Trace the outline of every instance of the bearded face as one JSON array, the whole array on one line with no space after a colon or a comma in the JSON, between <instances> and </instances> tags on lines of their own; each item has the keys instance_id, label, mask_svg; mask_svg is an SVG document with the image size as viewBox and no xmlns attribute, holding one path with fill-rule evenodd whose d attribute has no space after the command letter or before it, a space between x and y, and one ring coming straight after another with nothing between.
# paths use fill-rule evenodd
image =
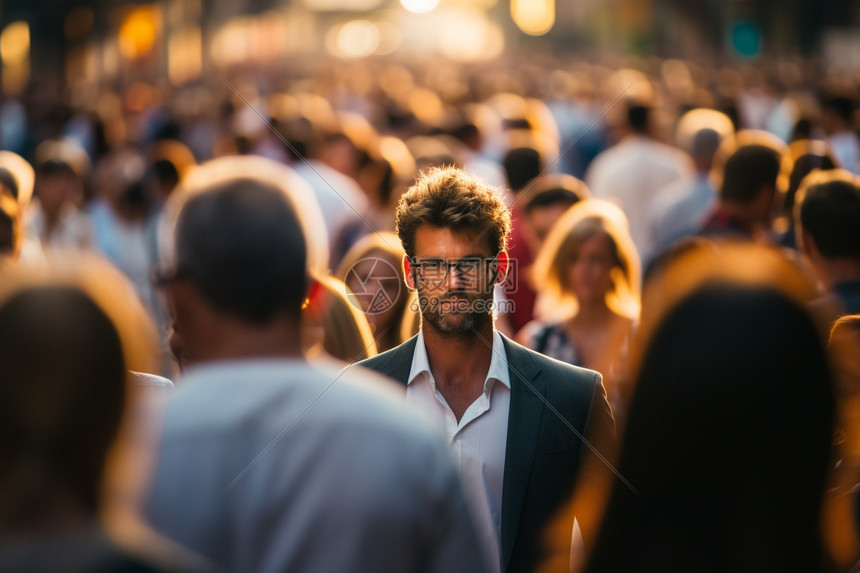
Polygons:
<instances>
[{"instance_id":1,"label":"bearded face","mask_svg":"<svg viewBox=\"0 0 860 573\"><path fill-rule=\"evenodd\" d=\"M493 307L493 290L495 275L495 253L490 253L486 241L476 240L477 234L455 232L450 229L424 225L416 231L414 263L411 268L412 280L418 292L419 304L424 328L431 328L444 337L468 338L492 319Z\"/></svg>"}]
</instances>

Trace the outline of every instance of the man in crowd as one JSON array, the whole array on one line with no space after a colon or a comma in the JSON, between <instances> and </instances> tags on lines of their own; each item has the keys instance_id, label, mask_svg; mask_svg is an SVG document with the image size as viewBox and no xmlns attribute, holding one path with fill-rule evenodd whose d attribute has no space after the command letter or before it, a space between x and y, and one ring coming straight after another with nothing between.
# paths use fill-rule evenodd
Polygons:
<instances>
[{"instance_id":1,"label":"man in crowd","mask_svg":"<svg viewBox=\"0 0 860 573\"><path fill-rule=\"evenodd\" d=\"M813 305L824 313L829 323L844 314L860 314L860 220L860 179L844 170L828 171L814 172L803 183L799 205L795 208L796 224L800 229L800 247L807 257L816 275L828 293Z\"/></svg>"},{"instance_id":2,"label":"man in crowd","mask_svg":"<svg viewBox=\"0 0 860 573\"><path fill-rule=\"evenodd\" d=\"M709 237L732 237L757 240L765 240L769 234L773 215L773 205L777 178L780 166L780 151L763 141L740 145L728 158L723 169L717 202L706 217L700 234Z\"/></svg>"},{"instance_id":3,"label":"man in crowd","mask_svg":"<svg viewBox=\"0 0 860 573\"><path fill-rule=\"evenodd\" d=\"M403 260L407 286L418 291L422 321L420 333L398 347L361 363L406 385L407 401L438 417L444 427L478 522L480 539L495 572L531 571L545 556L542 548L544 529L570 495L584 457L590 455L591 440L609 437L614 431L614 422L600 374L551 360L510 341L493 327L493 285L504 281L509 262L506 250L511 217L493 189L454 167L427 171L402 197L397 212L397 230L406 254Z\"/></svg>"},{"instance_id":4,"label":"man in crowd","mask_svg":"<svg viewBox=\"0 0 860 573\"><path fill-rule=\"evenodd\" d=\"M147 510L152 524L163 533L235 573L318 572L484 571L484 567L461 486L443 442L420 418L408 413L396 397L397 387L358 371L342 373L306 362L300 341L302 304L307 294L307 220L297 206L308 197L292 197L287 182L295 177L290 170L260 158L216 160L192 173L179 198L174 264L162 279L192 366L168 403L156 471Z\"/></svg>"},{"instance_id":5,"label":"man in crowd","mask_svg":"<svg viewBox=\"0 0 860 573\"><path fill-rule=\"evenodd\" d=\"M631 235L642 260L649 260L654 247L649 231L649 207L660 195L663 189L669 184L692 175L692 166L689 158L681 151L658 141L654 134L654 130L651 107L632 102L628 105L627 122L627 135L616 145L599 154L588 168L585 180L594 197L612 201L619 205L627 216Z\"/></svg>"},{"instance_id":6,"label":"man in crowd","mask_svg":"<svg viewBox=\"0 0 860 573\"><path fill-rule=\"evenodd\" d=\"M679 121L676 138L680 147L690 155L696 168L693 178L682 178L663 189L649 208L649 230L654 248L652 255L657 256L679 239L696 233L701 224L701 219L712 207L717 197L717 191L713 185L711 174L715 156L722 141L733 133L732 121L724 114L715 110L700 108L687 112Z\"/></svg>"}]
</instances>

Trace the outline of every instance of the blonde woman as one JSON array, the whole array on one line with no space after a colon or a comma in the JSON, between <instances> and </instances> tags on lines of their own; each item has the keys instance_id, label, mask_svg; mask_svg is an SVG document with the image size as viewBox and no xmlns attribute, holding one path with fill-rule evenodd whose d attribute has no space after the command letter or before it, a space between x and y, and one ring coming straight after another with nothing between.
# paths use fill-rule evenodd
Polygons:
<instances>
[{"instance_id":1,"label":"blonde woman","mask_svg":"<svg viewBox=\"0 0 860 573\"><path fill-rule=\"evenodd\" d=\"M617 402L616 382L639 311L639 287L640 275L639 260L628 231L627 221L622 211L612 203L590 199L573 205L552 228L532 268L532 279L544 303L542 307L556 309L552 315L529 323L516 335L519 342L546 355L568 363L593 369L603 374L610 401L615 406Z\"/></svg>"},{"instance_id":2,"label":"blonde woman","mask_svg":"<svg viewBox=\"0 0 860 573\"><path fill-rule=\"evenodd\" d=\"M379 352L394 348L417 333L417 305L413 304L414 296L406 287L403 277L402 260L404 253L400 240L395 233L383 231L367 235L361 239L347 252L334 276L344 281L350 292L350 301L366 316Z\"/></svg>"},{"instance_id":3,"label":"blonde woman","mask_svg":"<svg viewBox=\"0 0 860 573\"><path fill-rule=\"evenodd\" d=\"M377 348L373 341L371 329L363 313L352 304L349 290L343 282L331 276L316 277L303 312L306 323L306 344L310 347L307 351L308 356L316 357L321 351L348 364L377 355Z\"/></svg>"}]
</instances>

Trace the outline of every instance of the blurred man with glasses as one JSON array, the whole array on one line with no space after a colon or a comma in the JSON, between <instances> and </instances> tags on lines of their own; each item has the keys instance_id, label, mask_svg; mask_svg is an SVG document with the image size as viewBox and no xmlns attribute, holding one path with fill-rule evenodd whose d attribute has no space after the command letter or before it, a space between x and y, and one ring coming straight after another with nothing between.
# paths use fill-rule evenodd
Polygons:
<instances>
[{"instance_id":1,"label":"blurred man with glasses","mask_svg":"<svg viewBox=\"0 0 860 573\"><path fill-rule=\"evenodd\" d=\"M599 373L554 361L520 346L494 329L493 288L504 280L510 263L506 249L510 228L510 214L493 189L455 167L426 171L402 197L396 213L397 231L406 253L403 262L406 285L417 290L422 320L420 332L402 345L361 363L406 385L408 402L437 417L444 429L478 523L482 547L496 572L531 571L548 556L543 537L546 527L570 496L586 457L593 455L592 436L600 442L614 433L614 422ZM573 522L572 514L566 526L568 556Z\"/></svg>"}]
</instances>

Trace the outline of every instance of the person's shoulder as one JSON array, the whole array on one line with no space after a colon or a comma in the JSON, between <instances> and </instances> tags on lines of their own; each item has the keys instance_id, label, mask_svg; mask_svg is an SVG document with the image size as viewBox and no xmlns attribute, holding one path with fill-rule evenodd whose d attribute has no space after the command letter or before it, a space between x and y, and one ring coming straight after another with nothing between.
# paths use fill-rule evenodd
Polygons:
<instances>
[{"instance_id":1,"label":"person's shoulder","mask_svg":"<svg viewBox=\"0 0 860 573\"><path fill-rule=\"evenodd\" d=\"M540 375L549 377L555 386L557 382L563 385L586 386L590 388L602 381L602 375L596 371L586 368L569 364L550 357L530 349L505 337L506 351L509 363L515 368L530 359L541 371Z\"/></svg>"},{"instance_id":2,"label":"person's shoulder","mask_svg":"<svg viewBox=\"0 0 860 573\"><path fill-rule=\"evenodd\" d=\"M364 368L384 373L388 371L393 367L400 366L402 362L409 361L410 365L417 339L417 334L406 341L395 347L374 356L358 362L354 365Z\"/></svg>"},{"instance_id":3,"label":"person's shoulder","mask_svg":"<svg viewBox=\"0 0 860 573\"><path fill-rule=\"evenodd\" d=\"M347 365L342 363L318 364L319 370L337 381L332 387L333 395L327 406L336 414L332 418L333 423L343 423L369 432L382 431L388 434L393 428L408 439L424 439L432 434L432 427L429 419L425 419L425 414L415 410L406 403L406 387L373 368L364 366L364 362Z\"/></svg>"}]
</instances>

